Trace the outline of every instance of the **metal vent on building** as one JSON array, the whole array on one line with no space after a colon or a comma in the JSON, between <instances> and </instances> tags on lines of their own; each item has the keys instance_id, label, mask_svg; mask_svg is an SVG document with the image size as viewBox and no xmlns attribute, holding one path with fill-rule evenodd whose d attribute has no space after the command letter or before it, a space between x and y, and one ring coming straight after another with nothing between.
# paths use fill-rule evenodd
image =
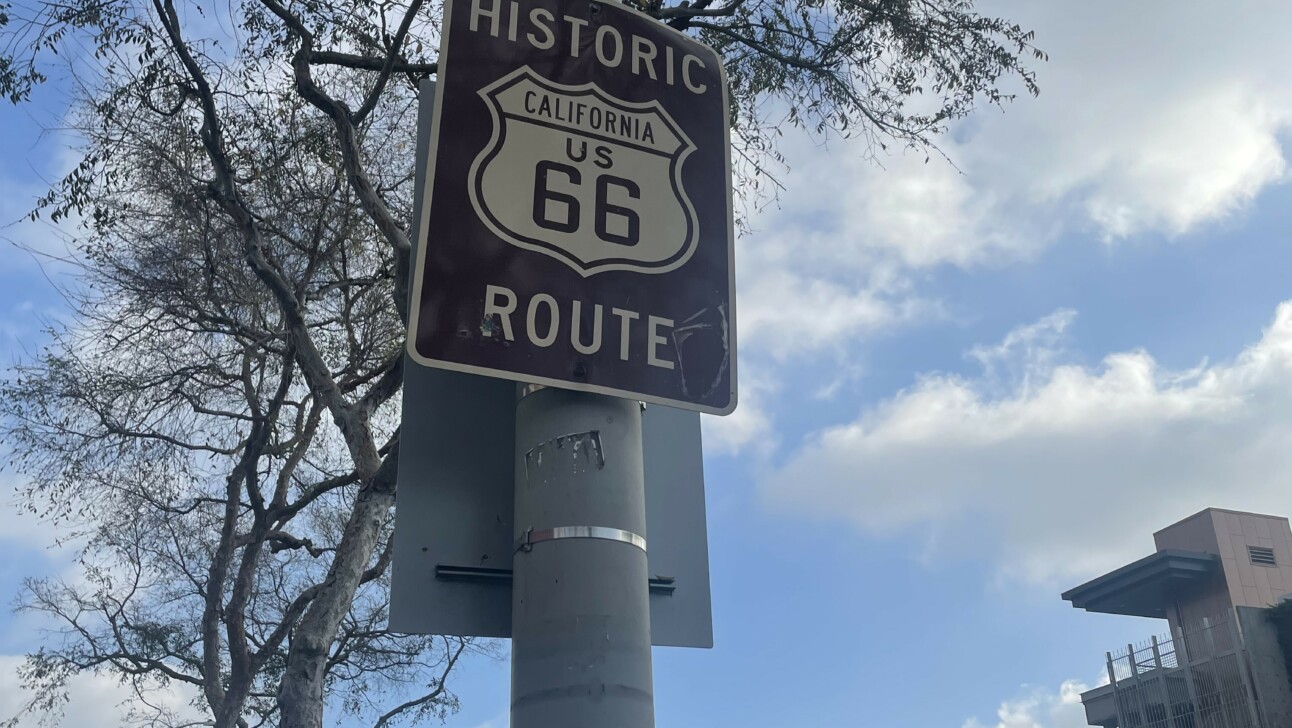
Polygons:
<instances>
[{"instance_id":1,"label":"metal vent on building","mask_svg":"<svg viewBox=\"0 0 1292 728\"><path fill-rule=\"evenodd\" d=\"M1264 547L1248 546L1249 555L1252 564L1264 566L1277 566L1273 549Z\"/></svg>"}]
</instances>

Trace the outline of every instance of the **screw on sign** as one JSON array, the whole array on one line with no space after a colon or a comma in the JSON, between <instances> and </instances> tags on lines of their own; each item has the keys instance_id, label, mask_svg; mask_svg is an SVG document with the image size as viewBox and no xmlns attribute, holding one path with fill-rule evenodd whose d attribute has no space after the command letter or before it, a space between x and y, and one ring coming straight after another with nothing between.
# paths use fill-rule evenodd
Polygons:
<instances>
[{"instance_id":1,"label":"screw on sign","mask_svg":"<svg viewBox=\"0 0 1292 728\"><path fill-rule=\"evenodd\" d=\"M719 57L712 49L628 7L584 0L456 0L447 4L418 261L415 273L410 355L429 366L637 399L718 414L729 414L736 405L733 239L727 86Z\"/></svg>"}]
</instances>

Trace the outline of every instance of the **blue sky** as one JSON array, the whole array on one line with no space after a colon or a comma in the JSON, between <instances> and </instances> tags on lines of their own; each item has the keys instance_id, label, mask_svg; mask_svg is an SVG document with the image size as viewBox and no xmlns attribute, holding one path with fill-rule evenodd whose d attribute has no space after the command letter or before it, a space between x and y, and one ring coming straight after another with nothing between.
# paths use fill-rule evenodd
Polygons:
<instances>
[{"instance_id":1,"label":"blue sky","mask_svg":"<svg viewBox=\"0 0 1292 728\"><path fill-rule=\"evenodd\" d=\"M752 220L754 231L738 242L741 407L730 419L705 421L716 648L655 651L659 726L882 726L886 728L1074 728L1085 724L1072 687L1097 683L1103 652L1161 630L1153 621L1079 613L1058 598L1060 591L1152 550L1151 532L1209 505L1292 515L1292 309L1292 192L1286 163L1292 126L1291 50L1282 36L1292 22L1292 5L1246 0L1215 6L1159 0L1072 3L999 0L984 7L1034 29L1051 60L1039 68L1042 96L978 113L943 141L950 163L913 154L880 154L840 140L787 139L783 197ZM0 108L0 212L11 221L70 160L58 136L40 138L25 111ZM0 245L0 359L40 344L36 319L59 313L60 301L27 255ZM466 665L456 683L464 709L447 724L467 728L506 726L508 665L482 660ZM6 511L0 521L0 593L13 592L21 576L64 568L59 556L40 548L41 528ZM0 671L33 643L26 621L0 616ZM43 225L20 224L0 234L46 247L52 235ZM14 704L12 681L0 672L0 708ZM92 699L67 725L93 725ZM85 683L88 696L111 696L111 686ZM57 119L57 97L42 106Z\"/></svg>"}]
</instances>

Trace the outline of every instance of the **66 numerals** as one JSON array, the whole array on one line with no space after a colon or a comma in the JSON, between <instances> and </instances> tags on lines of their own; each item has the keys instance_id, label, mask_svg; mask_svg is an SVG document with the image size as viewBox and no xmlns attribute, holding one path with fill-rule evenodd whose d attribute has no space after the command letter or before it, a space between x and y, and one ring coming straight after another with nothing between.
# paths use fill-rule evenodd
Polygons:
<instances>
[{"instance_id":1,"label":"66 numerals","mask_svg":"<svg viewBox=\"0 0 1292 728\"><path fill-rule=\"evenodd\" d=\"M534 177L532 219L538 227L562 233L577 233L583 225L583 205L580 197L585 191L583 171L578 167L564 162L541 160L535 166ZM597 238L608 243L625 246L636 246L641 240L641 222L639 213L632 208L612 202L611 198L633 200L640 200L641 187L634 181L602 171L593 182L595 193L592 215L593 227ZM604 145L593 148L596 159L592 161L599 169L608 170L613 166L612 150ZM588 145L584 141L576 153L573 139L567 138L566 154L572 161L581 162L588 158Z\"/></svg>"}]
</instances>

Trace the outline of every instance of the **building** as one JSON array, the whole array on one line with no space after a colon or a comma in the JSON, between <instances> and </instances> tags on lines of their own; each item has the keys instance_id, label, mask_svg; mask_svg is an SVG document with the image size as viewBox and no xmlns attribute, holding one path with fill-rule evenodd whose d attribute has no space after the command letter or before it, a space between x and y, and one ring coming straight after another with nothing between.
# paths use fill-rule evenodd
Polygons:
<instances>
[{"instance_id":1,"label":"building","mask_svg":"<svg viewBox=\"0 0 1292 728\"><path fill-rule=\"evenodd\" d=\"M1266 617L1269 607L1292 595L1292 529L1287 518L1210 508L1154 533L1155 553L1064 592L1062 598L1087 611L1163 619L1163 634L1105 653L1108 683L1081 695L1089 725L1107 728L1292 728L1292 689L1274 627Z\"/></svg>"}]
</instances>

